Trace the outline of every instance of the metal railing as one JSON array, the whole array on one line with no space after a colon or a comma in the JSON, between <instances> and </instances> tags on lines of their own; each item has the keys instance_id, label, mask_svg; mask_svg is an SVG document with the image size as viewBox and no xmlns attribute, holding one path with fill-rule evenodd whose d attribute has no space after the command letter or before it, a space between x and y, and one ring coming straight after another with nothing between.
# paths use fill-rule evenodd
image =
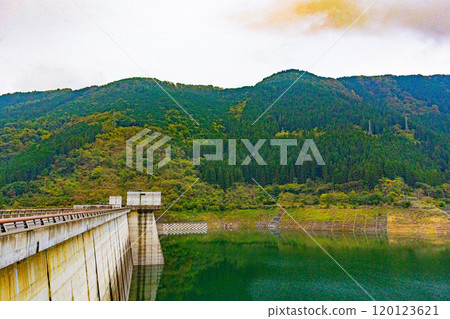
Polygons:
<instances>
[{"instance_id":1,"label":"metal railing","mask_svg":"<svg viewBox=\"0 0 450 319\"><path fill-rule=\"evenodd\" d=\"M128 209L105 209L101 210L78 211L65 213L49 214L45 214L12 218L6 218L0 219L0 236L13 232L21 231L25 231L32 228L42 227L42 226L58 224L86 218L95 217L107 214L123 212L125 213L131 211Z\"/></svg>"},{"instance_id":2,"label":"metal railing","mask_svg":"<svg viewBox=\"0 0 450 319\"><path fill-rule=\"evenodd\" d=\"M97 210L102 209L115 208L108 205L102 206L96 205L76 205L72 208L38 208L16 209L8 209L0 210L0 219L9 218L15 218L33 216L43 215L60 214L72 212L86 211L91 210ZM77 208L76 206L81 206Z\"/></svg>"},{"instance_id":3,"label":"metal railing","mask_svg":"<svg viewBox=\"0 0 450 319\"><path fill-rule=\"evenodd\" d=\"M37 209L12 209L0 210L0 219L9 218L15 218L42 215L59 214L78 211L80 211L72 208L39 208Z\"/></svg>"}]
</instances>

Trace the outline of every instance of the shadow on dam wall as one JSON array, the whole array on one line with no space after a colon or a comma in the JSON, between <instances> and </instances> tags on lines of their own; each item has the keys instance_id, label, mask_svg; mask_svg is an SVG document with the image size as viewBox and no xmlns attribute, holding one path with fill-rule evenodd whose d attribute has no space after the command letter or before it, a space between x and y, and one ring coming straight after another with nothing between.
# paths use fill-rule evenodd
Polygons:
<instances>
[{"instance_id":1,"label":"shadow on dam wall","mask_svg":"<svg viewBox=\"0 0 450 319\"><path fill-rule=\"evenodd\" d=\"M33 229L0 237L0 258L7 266L0 270L0 300L106 300L128 300L133 272L133 265L139 265L135 270L157 264L162 271L163 258L153 213L142 211L135 211L108 218L94 220L94 218ZM36 247L36 239L44 240L49 244L47 249L40 251ZM152 296L151 292L143 291L141 296ZM153 280L160 277L151 275L148 280ZM54 239L58 237L67 239L61 242ZM72 237L66 234L77 234Z\"/></svg>"}]
</instances>

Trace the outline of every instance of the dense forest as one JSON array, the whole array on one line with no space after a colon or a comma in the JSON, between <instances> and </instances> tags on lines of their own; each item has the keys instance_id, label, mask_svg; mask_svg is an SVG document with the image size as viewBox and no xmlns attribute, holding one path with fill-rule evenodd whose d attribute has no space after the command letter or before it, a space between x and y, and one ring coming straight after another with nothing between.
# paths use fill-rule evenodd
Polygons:
<instances>
[{"instance_id":1,"label":"dense forest","mask_svg":"<svg viewBox=\"0 0 450 319\"><path fill-rule=\"evenodd\" d=\"M106 201L109 194L123 194L133 188L162 190L167 202L198 176L201 180L188 198L177 205L186 209L219 209L267 204L255 188L254 178L280 199L307 204L321 203L372 204L395 201L395 198L422 194L433 197L443 206L449 203L450 111L450 76L395 76L324 78L307 73L266 113L254 124L258 118L302 72L297 70L289 70L275 74L252 86L235 89L158 82L195 120L186 115L152 79L134 78L73 91L69 89L41 92L7 94L0 97L0 207L41 206L55 206ZM125 141L145 127L171 137L172 162L151 176L125 166ZM226 153L223 161L202 161L200 166L192 166L192 140L207 138L224 139L227 153L227 139L237 139L237 166L228 165ZM241 141L246 138L254 144L260 139L270 140L276 138L298 139L300 145L289 148L287 165L279 165L279 147L270 147L268 140L259 152L268 165L260 166L253 159L249 165L239 165L249 153ZM321 166L312 161L294 165L305 139L314 140L326 164Z\"/></svg>"}]
</instances>

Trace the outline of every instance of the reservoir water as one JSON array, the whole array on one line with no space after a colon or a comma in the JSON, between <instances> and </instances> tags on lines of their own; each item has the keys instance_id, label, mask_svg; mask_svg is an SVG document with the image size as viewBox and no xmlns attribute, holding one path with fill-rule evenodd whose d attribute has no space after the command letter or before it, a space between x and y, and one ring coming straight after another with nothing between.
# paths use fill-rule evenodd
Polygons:
<instances>
[{"instance_id":1,"label":"reservoir water","mask_svg":"<svg viewBox=\"0 0 450 319\"><path fill-rule=\"evenodd\" d=\"M130 296L130 300L311 300L370 300L369 296L315 243L308 237L298 231L289 231L273 234L267 231L243 231L239 232L223 232L193 235L162 236L161 241L166 264L162 266L143 266L134 268ZM441 238L389 238L385 235L370 236L366 234L340 233L318 233L313 236L321 246L376 300L450 300L450 269L449 242Z\"/></svg>"}]
</instances>

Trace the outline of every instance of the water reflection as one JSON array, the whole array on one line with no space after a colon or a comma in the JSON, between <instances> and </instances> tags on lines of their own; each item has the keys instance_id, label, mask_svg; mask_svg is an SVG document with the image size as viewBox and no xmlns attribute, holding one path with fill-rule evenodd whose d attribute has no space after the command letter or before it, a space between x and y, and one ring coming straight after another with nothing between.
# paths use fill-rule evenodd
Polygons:
<instances>
[{"instance_id":1,"label":"water reflection","mask_svg":"<svg viewBox=\"0 0 450 319\"><path fill-rule=\"evenodd\" d=\"M163 265L155 265L153 266L134 266L133 271L131 284L129 298L130 301L155 301L157 296L158 287L163 269Z\"/></svg>"},{"instance_id":2,"label":"water reflection","mask_svg":"<svg viewBox=\"0 0 450 319\"><path fill-rule=\"evenodd\" d=\"M272 232L262 231L238 231L179 236L163 236L161 240L166 263L162 272L162 267L136 267L133 276L130 300L367 300L368 298L345 274L310 238L298 231L289 231L283 230ZM450 293L448 238L439 237L419 238L389 236L386 231L374 233L358 232L335 232L319 229L309 233L366 289L378 300L448 300Z\"/></svg>"}]
</instances>

